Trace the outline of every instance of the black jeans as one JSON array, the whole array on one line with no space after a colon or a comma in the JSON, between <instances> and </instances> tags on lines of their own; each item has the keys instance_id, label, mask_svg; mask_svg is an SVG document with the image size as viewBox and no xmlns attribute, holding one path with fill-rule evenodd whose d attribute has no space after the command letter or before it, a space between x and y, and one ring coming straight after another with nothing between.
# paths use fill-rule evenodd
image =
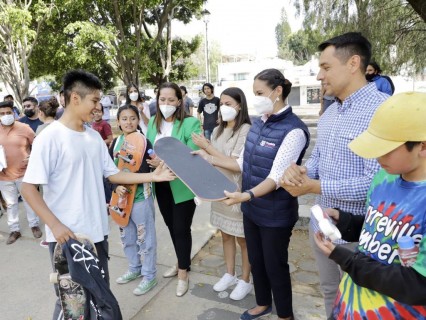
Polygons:
<instances>
[{"instance_id":1,"label":"black jeans","mask_svg":"<svg viewBox=\"0 0 426 320\"><path fill-rule=\"evenodd\" d=\"M293 227L260 227L244 216L243 220L245 236L255 291L256 303L260 306L268 306L272 304L272 294L273 296L278 316L284 318L293 317L291 281L288 262L288 248Z\"/></svg>"},{"instance_id":2,"label":"black jeans","mask_svg":"<svg viewBox=\"0 0 426 320\"><path fill-rule=\"evenodd\" d=\"M159 182L161 183L156 183L155 188L156 195L159 208L165 223L168 228L175 250L178 262L179 269L189 270L191 262L191 256L192 243L191 226L196 207L195 203L192 199L176 204L173 197L169 182Z\"/></svg>"},{"instance_id":3,"label":"black jeans","mask_svg":"<svg viewBox=\"0 0 426 320\"><path fill-rule=\"evenodd\" d=\"M95 246L97 251L97 255L99 260L98 264L104 271L104 278L108 285L110 284L108 263L109 257L109 249L108 236L105 236L104 241L99 242L95 243ZM56 301L52 320L62 319L62 310L61 305L59 300L59 296L58 285L54 284L55 293L58 298ZM56 242L49 242L49 251L53 269L54 271L53 260L53 255L54 249L56 245Z\"/></svg>"}]
</instances>

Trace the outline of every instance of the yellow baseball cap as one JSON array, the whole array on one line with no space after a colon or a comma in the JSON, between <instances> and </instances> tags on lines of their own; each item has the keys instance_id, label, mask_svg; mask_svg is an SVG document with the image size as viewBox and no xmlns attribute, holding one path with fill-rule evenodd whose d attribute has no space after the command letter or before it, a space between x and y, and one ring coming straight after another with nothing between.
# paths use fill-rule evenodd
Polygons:
<instances>
[{"instance_id":1,"label":"yellow baseball cap","mask_svg":"<svg viewBox=\"0 0 426 320\"><path fill-rule=\"evenodd\" d=\"M367 130L362 133L347 146L356 154L364 158L377 158L386 154L397 148L408 141L413 141L417 142L426 141L426 93L414 92L406 92L392 96L380 105L373 116Z\"/></svg>"}]
</instances>

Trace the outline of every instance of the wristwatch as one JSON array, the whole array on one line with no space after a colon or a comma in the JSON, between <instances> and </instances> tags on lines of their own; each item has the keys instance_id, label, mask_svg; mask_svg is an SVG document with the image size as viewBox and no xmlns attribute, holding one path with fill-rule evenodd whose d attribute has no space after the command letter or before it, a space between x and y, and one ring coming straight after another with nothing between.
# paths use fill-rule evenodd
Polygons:
<instances>
[{"instance_id":1,"label":"wristwatch","mask_svg":"<svg viewBox=\"0 0 426 320\"><path fill-rule=\"evenodd\" d=\"M244 192L249 194L250 198L248 201L251 201L254 197L255 199L253 192L251 190L248 190L244 191Z\"/></svg>"}]
</instances>

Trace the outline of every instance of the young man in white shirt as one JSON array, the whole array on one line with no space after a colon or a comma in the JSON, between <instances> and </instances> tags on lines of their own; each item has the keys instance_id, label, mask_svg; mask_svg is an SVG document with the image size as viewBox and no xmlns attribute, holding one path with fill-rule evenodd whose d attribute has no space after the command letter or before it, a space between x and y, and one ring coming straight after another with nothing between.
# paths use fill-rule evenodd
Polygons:
<instances>
[{"instance_id":1,"label":"young man in white shirt","mask_svg":"<svg viewBox=\"0 0 426 320\"><path fill-rule=\"evenodd\" d=\"M104 269L105 279L109 284L108 263L108 244L107 239L109 231L105 203L105 198L102 178L106 177L114 184L137 184L155 181L169 181L174 179L174 175L162 165L153 172L143 174L122 172L117 169L109 155L106 145L99 134L94 130L83 125L93 121L94 116L93 112L100 103L102 85L98 78L92 74L82 70L74 70L67 73L64 77L64 92L66 108L62 117L53 123L40 134L35 141L24 180L21 193L36 213L46 224L46 237L52 257L56 243L62 244L71 238L76 239L75 233L85 233L95 244L98 255L100 267ZM54 313L54 317L60 314L60 305L57 300ZM38 185L43 185L43 198L37 190Z\"/></svg>"}]
</instances>

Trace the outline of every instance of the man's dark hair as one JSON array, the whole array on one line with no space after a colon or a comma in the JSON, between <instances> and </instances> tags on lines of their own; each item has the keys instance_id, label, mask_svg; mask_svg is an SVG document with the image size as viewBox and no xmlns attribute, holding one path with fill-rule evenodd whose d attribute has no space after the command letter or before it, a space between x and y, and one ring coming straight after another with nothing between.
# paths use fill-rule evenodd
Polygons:
<instances>
[{"instance_id":1,"label":"man's dark hair","mask_svg":"<svg viewBox=\"0 0 426 320\"><path fill-rule=\"evenodd\" d=\"M0 102L0 108L10 108L13 112L13 102L11 101L2 101L4 102Z\"/></svg>"},{"instance_id":2,"label":"man's dark hair","mask_svg":"<svg viewBox=\"0 0 426 320\"><path fill-rule=\"evenodd\" d=\"M66 107L69 104L71 95L73 91L77 93L81 98L85 98L86 95L91 93L96 90L102 90L102 84L99 79L95 75L84 70L71 70L65 74L63 80L63 84L65 103Z\"/></svg>"},{"instance_id":3,"label":"man's dark hair","mask_svg":"<svg viewBox=\"0 0 426 320\"><path fill-rule=\"evenodd\" d=\"M6 101L8 99L12 99L13 102L14 98L13 96L9 94L9 95L4 96L4 101Z\"/></svg>"},{"instance_id":4,"label":"man's dark hair","mask_svg":"<svg viewBox=\"0 0 426 320\"><path fill-rule=\"evenodd\" d=\"M360 70L365 73L367 67L371 59L371 45L369 41L360 33L356 32L349 32L330 39L323 42L318 46L319 51L323 51L330 46L334 46L336 50L336 55L342 63L347 62L349 58L355 55L359 55L361 59Z\"/></svg>"},{"instance_id":5,"label":"man's dark hair","mask_svg":"<svg viewBox=\"0 0 426 320\"><path fill-rule=\"evenodd\" d=\"M210 88L213 94L214 92L214 86L210 83L204 83L202 89L203 93L204 91L204 87L206 87L206 86Z\"/></svg>"},{"instance_id":6,"label":"man's dark hair","mask_svg":"<svg viewBox=\"0 0 426 320\"><path fill-rule=\"evenodd\" d=\"M30 102L36 106L38 106L38 100L34 97L31 96L27 97L23 99L23 103L28 101Z\"/></svg>"},{"instance_id":7,"label":"man's dark hair","mask_svg":"<svg viewBox=\"0 0 426 320\"><path fill-rule=\"evenodd\" d=\"M409 141L405 142L405 145L408 151L411 152L414 148L416 146L422 143L420 142Z\"/></svg>"}]
</instances>

